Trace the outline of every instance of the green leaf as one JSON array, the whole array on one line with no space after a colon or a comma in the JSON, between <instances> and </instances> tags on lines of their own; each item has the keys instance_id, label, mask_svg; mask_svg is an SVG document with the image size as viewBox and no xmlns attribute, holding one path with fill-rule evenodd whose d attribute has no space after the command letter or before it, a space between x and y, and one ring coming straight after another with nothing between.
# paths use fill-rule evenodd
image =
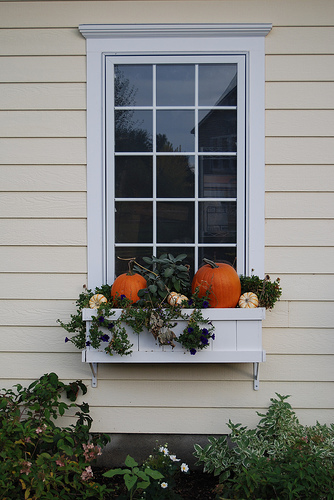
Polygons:
<instances>
[{"instance_id":1,"label":"green leaf","mask_svg":"<svg viewBox=\"0 0 334 500\"><path fill-rule=\"evenodd\" d=\"M148 288L149 291L154 294L157 292L157 286L155 285L150 285Z\"/></svg>"},{"instance_id":2,"label":"green leaf","mask_svg":"<svg viewBox=\"0 0 334 500\"><path fill-rule=\"evenodd\" d=\"M113 477L116 475L124 475L132 472L128 469L115 468L117 469L112 469L104 473L103 474L104 477Z\"/></svg>"},{"instance_id":3,"label":"green leaf","mask_svg":"<svg viewBox=\"0 0 334 500\"><path fill-rule=\"evenodd\" d=\"M154 479L160 479L164 478L164 475L159 472L159 471L148 468L146 468L145 471L146 474Z\"/></svg>"},{"instance_id":4,"label":"green leaf","mask_svg":"<svg viewBox=\"0 0 334 500\"><path fill-rule=\"evenodd\" d=\"M137 477L133 475L127 474L125 474L124 477L124 481L126 486L129 492L133 487L134 487L137 481Z\"/></svg>"},{"instance_id":5,"label":"green leaf","mask_svg":"<svg viewBox=\"0 0 334 500\"><path fill-rule=\"evenodd\" d=\"M146 489L151 484L150 481L142 481L137 483L137 488L142 489Z\"/></svg>"},{"instance_id":6,"label":"green leaf","mask_svg":"<svg viewBox=\"0 0 334 500\"><path fill-rule=\"evenodd\" d=\"M174 269L172 268L167 268L164 273L164 277L167 278L173 275L174 273Z\"/></svg>"},{"instance_id":7,"label":"green leaf","mask_svg":"<svg viewBox=\"0 0 334 500\"><path fill-rule=\"evenodd\" d=\"M145 481L149 481L149 477L148 476L145 472L139 470L137 471L136 472L137 476L141 479Z\"/></svg>"},{"instance_id":8,"label":"green leaf","mask_svg":"<svg viewBox=\"0 0 334 500\"><path fill-rule=\"evenodd\" d=\"M132 468L138 466L138 463L130 456L128 454L125 460L125 464L127 467L131 467Z\"/></svg>"}]
</instances>

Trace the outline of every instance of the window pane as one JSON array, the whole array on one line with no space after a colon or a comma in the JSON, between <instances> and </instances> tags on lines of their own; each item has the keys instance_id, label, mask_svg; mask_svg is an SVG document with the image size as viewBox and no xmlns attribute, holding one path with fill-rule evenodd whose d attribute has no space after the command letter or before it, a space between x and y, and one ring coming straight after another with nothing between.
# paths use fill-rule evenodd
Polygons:
<instances>
[{"instance_id":1,"label":"window pane","mask_svg":"<svg viewBox=\"0 0 334 500\"><path fill-rule=\"evenodd\" d=\"M152 130L153 124L151 111L143 110L137 111L133 110L119 111L115 111L115 151L120 152L133 152L152 151Z\"/></svg>"},{"instance_id":2,"label":"window pane","mask_svg":"<svg viewBox=\"0 0 334 500\"><path fill-rule=\"evenodd\" d=\"M224 111L216 110L202 111L199 112L199 122L198 126L199 140L199 151L210 152L235 152L237 149L237 114L235 110Z\"/></svg>"},{"instance_id":3,"label":"window pane","mask_svg":"<svg viewBox=\"0 0 334 500\"><path fill-rule=\"evenodd\" d=\"M161 198L180 197L178 198L194 197L194 157L182 156L164 156L162 157L157 157L157 196Z\"/></svg>"},{"instance_id":4,"label":"window pane","mask_svg":"<svg viewBox=\"0 0 334 500\"><path fill-rule=\"evenodd\" d=\"M118 243L152 243L153 221L152 203L148 202L115 202L115 241Z\"/></svg>"},{"instance_id":5,"label":"window pane","mask_svg":"<svg viewBox=\"0 0 334 500\"><path fill-rule=\"evenodd\" d=\"M148 246L149 247L116 247L115 252L115 276L119 276L119 275L128 271L128 261L120 260L118 257L125 259L134 258L140 264L145 266L145 264L141 257L147 256L150 257L152 256L153 248Z\"/></svg>"},{"instance_id":6,"label":"window pane","mask_svg":"<svg viewBox=\"0 0 334 500\"><path fill-rule=\"evenodd\" d=\"M195 124L194 117L194 111L188 110L161 110L157 112L157 151L162 152L170 152L185 151L194 152L194 128Z\"/></svg>"},{"instance_id":7,"label":"window pane","mask_svg":"<svg viewBox=\"0 0 334 500\"><path fill-rule=\"evenodd\" d=\"M191 202L157 202L157 239L158 243L185 243L187 242L192 243L194 240L194 204Z\"/></svg>"},{"instance_id":8,"label":"window pane","mask_svg":"<svg viewBox=\"0 0 334 500\"><path fill-rule=\"evenodd\" d=\"M115 65L115 88L114 92L115 100L115 106L139 106L152 105L153 86L152 83L152 65Z\"/></svg>"},{"instance_id":9,"label":"window pane","mask_svg":"<svg viewBox=\"0 0 334 500\"><path fill-rule=\"evenodd\" d=\"M157 106L176 106L195 105L195 65L158 65L156 69L157 87Z\"/></svg>"},{"instance_id":10,"label":"window pane","mask_svg":"<svg viewBox=\"0 0 334 500\"><path fill-rule=\"evenodd\" d=\"M208 156L201 156L199 159L199 196L203 198L214 197L219 197L224 198L228 197L235 198L237 194L237 161L236 157Z\"/></svg>"},{"instance_id":11,"label":"window pane","mask_svg":"<svg viewBox=\"0 0 334 500\"><path fill-rule=\"evenodd\" d=\"M148 156L122 156L115 158L115 194L116 198L143 198L152 197L153 188L152 173L152 157Z\"/></svg>"},{"instance_id":12,"label":"window pane","mask_svg":"<svg viewBox=\"0 0 334 500\"><path fill-rule=\"evenodd\" d=\"M204 106L237 106L237 64L201 64L199 67L199 105Z\"/></svg>"},{"instance_id":13,"label":"window pane","mask_svg":"<svg viewBox=\"0 0 334 500\"><path fill-rule=\"evenodd\" d=\"M236 247L199 247L199 267L204 264L203 259L206 258L215 262L223 262L228 263L235 266L236 258Z\"/></svg>"},{"instance_id":14,"label":"window pane","mask_svg":"<svg viewBox=\"0 0 334 500\"><path fill-rule=\"evenodd\" d=\"M216 202L208 201L199 203L199 243L236 243L236 202Z\"/></svg>"}]
</instances>

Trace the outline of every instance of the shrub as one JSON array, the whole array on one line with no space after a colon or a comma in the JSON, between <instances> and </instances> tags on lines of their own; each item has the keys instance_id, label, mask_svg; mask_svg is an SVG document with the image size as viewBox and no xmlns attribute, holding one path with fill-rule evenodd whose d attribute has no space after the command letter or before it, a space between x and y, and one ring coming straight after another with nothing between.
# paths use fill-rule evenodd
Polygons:
<instances>
[{"instance_id":1,"label":"shrub","mask_svg":"<svg viewBox=\"0 0 334 500\"><path fill-rule=\"evenodd\" d=\"M254 430L229 421L228 426L231 431L230 435L218 438L210 437L208 445L203 448L196 444L194 454L198 459L197 465L204 464L204 471L219 476L219 491L227 498L243 499L250 498L259 500L264 499L334 499L334 425L329 426L317 424L313 426L304 426L300 424L291 406L286 400L289 396L277 395L277 399L271 399L271 404L266 414L257 413L262 418Z\"/></svg>"},{"instance_id":2,"label":"shrub","mask_svg":"<svg viewBox=\"0 0 334 500\"><path fill-rule=\"evenodd\" d=\"M67 385L63 384L55 373L46 374L26 388L19 384L13 389L1 389L0 394L0 500L6 500L67 499L88 498L103 499L107 488L94 482L91 463L101 452L101 448L109 439L105 436L97 436L93 440L90 435L92 420L89 414L89 407L87 403L77 404L73 402L68 404L61 397L64 392L71 401L75 400L80 389L85 395L87 388L80 380ZM63 416L70 408L76 408L75 423L63 428L57 426L55 422L59 416Z\"/></svg>"}]
</instances>

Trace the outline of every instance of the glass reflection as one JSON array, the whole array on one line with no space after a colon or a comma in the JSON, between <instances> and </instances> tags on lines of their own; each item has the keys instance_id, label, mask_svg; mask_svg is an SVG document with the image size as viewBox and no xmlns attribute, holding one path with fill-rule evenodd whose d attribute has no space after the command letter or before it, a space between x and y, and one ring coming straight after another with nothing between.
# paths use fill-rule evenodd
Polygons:
<instances>
[{"instance_id":1,"label":"glass reflection","mask_svg":"<svg viewBox=\"0 0 334 500\"><path fill-rule=\"evenodd\" d=\"M152 256L153 250L152 246L143 247L139 247L133 246L135 247L116 247L115 252L115 277L119 276L120 274L128 272L128 261L119 259L125 259L134 258L141 265L145 266L143 259L144 256Z\"/></svg>"},{"instance_id":2,"label":"glass reflection","mask_svg":"<svg viewBox=\"0 0 334 500\"><path fill-rule=\"evenodd\" d=\"M157 65L156 69L157 105L160 106L178 106L195 105L195 65L183 64L174 65L170 64L168 65Z\"/></svg>"},{"instance_id":3,"label":"glass reflection","mask_svg":"<svg viewBox=\"0 0 334 500\"><path fill-rule=\"evenodd\" d=\"M202 111L199 114L198 135L199 133L199 151L210 152L235 152L237 149L237 114L235 110L224 111L216 110Z\"/></svg>"},{"instance_id":4,"label":"glass reflection","mask_svg":"<svg viewBox=\"0 0 334 500\"><path fill-rule=\"evenodd\" d=\"M152 112L147 110L124 110L126 111L115 110L115 152L141 152L152 151L152 129L153 127Z\"/></svg>"},{"instance_id":5,"label":"glass reflection","mask_svg":"<svg viewBox=\"0 0 334 500\"><path fill-rule=\"evenodd\" d=\"M199 203L199 243L236 243L236 202L216 202L208 201Z\"/></svg>"},{"instance_id":6,"label":"glass reflection","mask_svg":"<svg viewBox=\"0 0 334 500\"><path fill-rule=\"evenodd\" d=\"M116 198L145 198L152 197L153 190L152 169L153 159L149 156L121 156L115 158L115 194Z\"/></svg>"},{"instance_id":7,"label":"glass reflection","mask_svg":"<svg viewBox=\"0 0 334 500\"><path fill-rule=\"evenodd\" d=\"M153 88L152 69L152 65L115 65L115 75L114 80L115 84L114 91L114 98L115 106L139 106L152 105Z\"/></svg>"},{"instance_id":8,"label":"glass reflection","mask_svg":"<svg viewBox=\"0 0 334 500\"><path fill-rule=\"evenodd\" d=\"M115 202L115 239L116 243L152 243L153 225L153 216L152 203L148 202L135 202L128 201L124 202Z\"/></svg>"},{"instance_id":9,"label":"glass reflection","mask_svg":"<svg viewBox=\"0 0 334 500\"><path fill-rule=\"evenodd\" d=\"M157 112L157 152L188 152L194 152L194 127L195 123L194 118L194 111L190 110L161 110Z\"/></svg>"},{"instance_id":10,"label":"glass reflection","mask_svg":"<svg viewBox=\"0 0 334 500\"><path fill-rule=\"evenodd\" d=\"M194 243L194 204L191 202L157 202L157 243L186 243Z\"/></svg>"},{"instance_id":11,"label":"glass reflection","mask_svg":"<svg viewBox=\"0 0 334 500\"><path fill-rule=\"evenodd\" d=\"M199 247L199 263L201 267L204 257L215 262L223 262L228 263L231 265L236 266L236 247Z\"/></svg>"},{"instance_id":12,"label":"glass reflection","mask_svg":"<svg viewBox=\"0 0 334 500\"><path fill-rule=\"evenodd\" d=\"M199 191L200 189L199 196L203 198L215 197L228 198L226 197L235 198L237 194L237 161L236 157L208 156L201 156L199 159Z\"/></svg>"},{"instance_id":13,"label":"glass reflection","mask_svg":"<svg viewBox=\"0 0 334 500\"><path fill-rule=\"evenodd\" d=\"M199 67L199 106L237 106L237 64L201 64Z\"/></svg>"},{"instance_id":14,"label":"glass reflection","mask_svg":"<svg viewBox=\"0 0 334 500\"><path fill-rule=\"evenodd\" d=\"M160 198L166 198L177 197L181 198L192 197L194 196L194 171L195 167L194 162L194 157L182 156L157 156L157 196Z\"/></svg>"}]
</instances>

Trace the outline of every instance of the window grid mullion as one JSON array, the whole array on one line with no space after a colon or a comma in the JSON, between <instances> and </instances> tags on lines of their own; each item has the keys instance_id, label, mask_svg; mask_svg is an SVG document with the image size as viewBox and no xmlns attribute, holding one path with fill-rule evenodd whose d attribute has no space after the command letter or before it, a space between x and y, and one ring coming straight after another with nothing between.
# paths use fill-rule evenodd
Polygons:
<instances>
[{"instance_id":1,"label":"window grid mullion","mask_svg":"<svg viewBox=\"0 0 334 500\"><path fill-rule=\"evenodd\" d=\"M156 142L156 84L156 64L152 64L153 78L153 83L152 87L153 95L153 105L152 114L153 124L152 128L153 132L152 142L153 148L153 201L153 229L152 227L153 235L152 233L153 241L153 254L156 255L157 235L157 156L156 151L157 147Z\"/></svg>"},{"instance_id":2,"label":"window grid mullion","mask_svg":"<svg viewBox=\"0 0 334 500\"><path fill-rule=\"evenodd\" d=\"M194 250L194 261L195 267L194 271L196 272L199 266L198 260L199 256L198 247L198 241L199 227L198 223L199 217L199 205L198 201L199 193L199 168L198 161L199 163L198 146L198 63L195 66L195 205L194 209L195 213L194 215L195 219L194 236L194 241L195 245Z\"/></svg>"}]
</instances>

